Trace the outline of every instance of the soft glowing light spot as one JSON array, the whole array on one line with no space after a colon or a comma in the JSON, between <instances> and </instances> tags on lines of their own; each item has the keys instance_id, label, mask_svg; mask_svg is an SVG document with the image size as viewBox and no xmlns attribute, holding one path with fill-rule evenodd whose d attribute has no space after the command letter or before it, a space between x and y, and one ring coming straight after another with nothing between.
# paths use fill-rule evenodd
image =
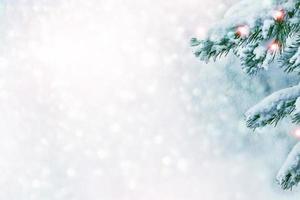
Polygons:
<instances>
[{"instance_id":1,"label":"soft glowing light spot","mask_svg":"<svg viewBox=\"0 0 300 200\"><path fill-rule=\"evenodd\" d=\"M101 149L99 150L98 150L97 154L100 160L101 159L102 160L108 157L108 152L102 149Z\"/></svg>"},{"instance_id":2,"label":"soft glowing light spot","mask_svg":"<svg viewBox=\"0 0 300 200\"><path fill-rule=\"evenodd\" d=\"M70 177L74 177L76 175L76 171L72 168L68 168L66 172L67 176Z\"/></svg>"},{"instance_id":3,"label":"soft glowing light spot","mask_svg":"<svg viewBox=\"0 0 300 200\"><path fill-rule=\"evenodd\" d=\"M243 25L238 27L237 26L236 33L239 37L247 37L249 35L250 31L249 27L247 25Z\"/></svg>"},{"instance_id":4,"label":"soft glowing light spot","mask_svg":"<svg viewBox=\"0 0 300 200\"><path fill-rule=\"evenodd\" d=\"M280 48L280 43L277 41L272 41L269 46L268 49L269 51L273 52L277 52Z\"/></svg>"},{"instance_id":5,"label":"soft glowing light spot","mask_svg":"<svg viewBox=\"0 0 300 200\"><path fill-rule=\"evenodd\" d=\"M285 14L284 10L276 10L275 12L274 10L273 17L276 21L283 21L284 19Z\"/></svg>"},{"instance_id":6,"label":"soft glowing light spot","mask_svg":"<svg viewBox=\"0 0 300 200\"><path fill-rule=\"evenodd\" d=\"M35 188L40 188L41 184L39 180L36 179L32 181L32 187Z\"/></svg>"},{"instance_id":7,"label":"soft glowing light spot","mask_svg":"<svg viewBox=\"0 0 300 200\"><path fill-rule=\"evenodd\" d=\"M207 33L207 29L204 27L198 27L195 32L196 32L197 37L201 38L205 37Z\"/></svg>"},{"instance_id":8,"label":"soft glowing light spot","mask_svg":"<svg viewBox=\"0 0 300 200\"><path fill-rule=\"evenodd\" d=\"M300 140L300 128L295 128L297 129L294 129L291 133L292 136L299 140Z\"/></svg>"},{"instance_id":9,"label":"soft glowing light spot","mask_svg":"<svg viewBox=\"0 0 300 200\"><path fill-rule=\"evenodd\" d=\"M134 180L130 180L128 184L129 189L131 190L135 190L137 185L136 181Z\"/></svg>"},{"instance_id":10,"label":"soft glowing light spot","mask_svg":"<svg viewBox=\"0 0 300 200\"><path fill-rule=\"evenodd\" d=\"M172 160L169 156L166 156L162 158L162 161L163 165L168 166L171 164Z\"/></svg>"}]
</instances>

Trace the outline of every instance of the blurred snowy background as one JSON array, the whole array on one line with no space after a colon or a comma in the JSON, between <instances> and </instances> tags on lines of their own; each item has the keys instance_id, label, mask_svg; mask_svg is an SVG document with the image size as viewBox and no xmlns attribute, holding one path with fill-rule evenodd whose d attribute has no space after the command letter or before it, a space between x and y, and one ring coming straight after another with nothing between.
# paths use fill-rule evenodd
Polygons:
<instances>
[{"instance_id":1,"label":"blurred snowy background","mask_svg":"<svg viewBox=\"0 0 300 200\"><path fill-rule=\"evenodd\" d=\"M1 0L0 9L0 198L4 200L241 200L288 200L299 199L299 190L283 192L275 182L275 176L295 140L287 134L293 127L287 121L280 123L278 128L269 127L253 132L245 127L243 113L263 97L275 90L296 83L295 77L285 77L279 70L271 69L271 74L261 74L252 78L242 73L238 63L233 57L214 63L206 64L199 61L193 56L189 43L191 37L203 37L207 29L213 26L237 0L42 0ZM282 76L282 81L274 80L273 76ZM259 0L252 1L259 4Z\"/></svg>"}]
</instances>

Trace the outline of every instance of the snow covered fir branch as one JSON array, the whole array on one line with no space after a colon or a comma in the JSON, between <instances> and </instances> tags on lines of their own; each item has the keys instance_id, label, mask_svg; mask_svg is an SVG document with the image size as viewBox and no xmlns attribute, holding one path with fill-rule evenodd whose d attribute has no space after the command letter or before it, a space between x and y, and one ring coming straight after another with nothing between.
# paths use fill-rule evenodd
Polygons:
<instances>
[{"instance_id":1,"label":"snow covered fir branch","mask_svg":"<svg viewBox=\"0 0 300 200\"><path fill-rule=\"evenodd\" d=\"M263 70L267 70L272 63L277 66L281 67L286 73L296 73L300 76L300 0L277 0L270 3L270 5L263 8L256 12L250 13L246 17L237 15L233 12L231 16L227 18L210 30L206 39L191 38L191 46L193 47L195 56L201 60L207 62L218 59L223 56L233 53L240 61L241 66L244 72L250 75L254 75ZM289 88L279 90L268 96L256 105L251 108L245 113L246 121L246 125L250 128L254 129L268 125L272 125L276 126L279 121L287 116L291 116L293 123L300 124L300 84ZM277 181L283 189L291 189L300 182L300 142L292 150L277 176Z\"/></svg>"},{"instance_id":2,"label":"snow covered fir branch","mask_svg":"<svg viewBox=\"0 0 300 200\"><path fill-rule=\"evenodd\" d=\"M248 110L245 115L246 115L247 126L251 128L255 128L264 126L268 124L277 124L279 120L283 118L287 115L295 111L296 103L297 98L300 96L300 85L280 90L272 94L264 99L259 103Z\"/></svg>"},{"instance_id":3,"label":"snow covered fir branch","mask_svg":"<svg viewBox=\"0 0 300 200\"><path fill-rule=\"evenodd\" d=\"M300 149L300 143L299 143L297 144L296 144L288 156L287 160L285 162L279 171L276 178L277 178L278 183L280 184L283 189L290 189L300 181L300 153L299 155Z\"/></svg>"},{"instance_id":4,"label":"snow covered fir branch","mask_svg":"<svg viewBox=\"0 0 300 200\"><path fill-rule=\"evenodd\" d=\"M276 58L279 62L284 63L289 62L290 58L299 53L297 47L299 43L298 35L300 28L300 12L299 8L300 4L299 0L295 1L289 1L279 5L275 5L274 9L263 12L257 16L250 16L249 18L245 19L230 20L230 26L226 23L218 25L217 27L211 30L208 38L204 40L200 40L196 38L191 38L191 44L195 49L194 53L201 60L208 61L212 59L215 60L223 55L226 55L230 52L234 53L241 60L241 64L245 72L249 74L254 74L262 69L266 69L271 62ZM293 71L300 65L295 58L292 68L291 66L286 70L289 72Z\"/></svg>"}]
</instances>

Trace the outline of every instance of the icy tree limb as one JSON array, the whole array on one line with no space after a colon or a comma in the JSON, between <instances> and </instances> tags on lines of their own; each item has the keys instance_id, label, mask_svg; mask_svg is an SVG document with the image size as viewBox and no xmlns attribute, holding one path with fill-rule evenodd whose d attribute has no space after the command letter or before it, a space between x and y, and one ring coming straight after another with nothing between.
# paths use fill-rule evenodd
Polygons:
<instances>
[{"instance_id":1,"label":"icy tree limb","mask_svg":"<svg viewBox=\"0 0 300 200\"><path fill-rule=\"evenodd\" d=\"M268 7L260 9L260 13L256 13L251 10L248 11L249 16L241 15L235 12L231 12L230 18L226 18L223 22L211 29L206 39L202 39L192 38L191 42L191 46L193 46L195 56L204 61L216 60L222 56L226 56L230 51L238 57L241 62L242 67L246 73L253 75L263 69L267 69L267 66L272 62L279 61L285 69L285 72L300 71L300 58L299 60L300 50L298 51L299 44L295 43L290 46L287 41L291 37L296 34L299 34L300 28L300 0L285 0L287 1L274 2L274 4ZM274 16L274 12L278 7L278 3L279 3L283 17L282 19L276 19ZM239 7L236 7L235 11L246 9L244 4L239 4ZM239 31L241 27L246 30L242 33ZM273 43L273 47L278 46L275 48L271 48Z\"/></svg>"},{"instance_id":2,"label":"icy tree limb","mask_svg":"<svg viewBox=\"0 0 300 200\"><path fill-rule=\"evenodd\" d=\"M276 178L277 181L283 189L292 189L292 187L297 185L299 183L300 179L300 142L294 146L292 150L289 154L288 157L283 165L279 171Z\"/></svg>"},{"instance_id":3,"label":"icy tree limb","mask_svg":"<svg viewBox=\"0 0 300 200\"><path fill-rule=\"evenodd\" d=\"M300 36L298 33L295 37L291 38L290 37L291 42L292 43L286 46L288 47L285 48L281 57L279 60L281 67L284 68L285 72L289 72L288 73L295 71L299 73L300 73L299 69L300 65Z\"/></svg>"},{"instance_id":4,"label":"icy tree limb","mask_svg":"<svg viewBox=\"0 0 300 200\"><path fill-rule=\"evenodd\" d=\"M277 124L279 120L292 113L295 109L295 103L297 99L300 95L300 84L289 88L283 89L273 93L251 108L245 113L246 116L247 126L251 128L255 128L264 126L268 124Z\"/></svg>"}]
</instances>

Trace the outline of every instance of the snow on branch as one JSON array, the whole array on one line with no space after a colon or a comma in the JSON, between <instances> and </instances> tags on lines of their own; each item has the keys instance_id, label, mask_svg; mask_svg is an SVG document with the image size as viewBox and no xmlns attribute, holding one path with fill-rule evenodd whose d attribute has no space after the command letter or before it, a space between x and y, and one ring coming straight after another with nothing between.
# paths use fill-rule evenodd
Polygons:
<instances>
[{"instance_id":1,"label":"snow on branch","mask_svg":"<svg viewBox=\"0 0 300 200\"><path fill-rule=\"evenodd\" d=\"M300 142L294 146L292 150L289 154L288 157L283 165L279 171L276 178L281 187L286 190L287 189L292 189L292 187L297 185L299 183L300 179Z\"/></svg>"},{"instance_id":2,"label":"snow on branch","mask_svg":"<svg viewBox=\"0 0 300 200\"><path fill-rule=\"evenodd\" d=\"M245 113L247 124L247 126L251 128L255 128L264 126L268 124L274 124L276 125L279 120L283 118L287 115L292 113L295 109L295 104L297 99L300 95L300 84L289 88L283 89L273 93L251 108Z\"/></svg>"},{"instance_id":3,"label":"snow on branch","mask_svg":"<svg viewBox=\"0 0 300 200\"><path fill-rule=\"evenodd\" d=\"M286 71L288 72L292 71L299 66L298 51L298 44L294 45L292 48L286 47L288 38L295 34L299 33L300 29L300 10L298 9L300 5L300 1L290 0L281 4L281 9L275 4L264 9L254 15L250 12L248 17L243 14L241 18L237 13L232 13L231 18L227 18L221 23L211 30L208 36L205 40L199 40L196 38L192 38L191 42L191 46L194 47L194 54L201 60L208 61L212 59L215 60L224 55L226 56L230 51L238 57L245 72L249 74L254 74L262 69L266 69L269 64L274 61L274 59L278 60L284 65L291 61L293 62L286 66ZM286 49L287 51L283 56L279 57ZM239 9L244 10L244 6Z\"/></svg>"},{"instance_id":4,"label":"snow on branch","mask_svg":"<svg viewBox=\"0 0 300 200\"><path fill-rule=\"evenodd\" d=\"M288 47L285 48L281 57L279 60L281 67L284 68L285 72L291 72L295 71L299 73L300 73L299 69L300 65L300 36L298 33L297 35L289 39L292 41L289 43L292 43L286 46Z\"/></svg>"}]
</instances>

